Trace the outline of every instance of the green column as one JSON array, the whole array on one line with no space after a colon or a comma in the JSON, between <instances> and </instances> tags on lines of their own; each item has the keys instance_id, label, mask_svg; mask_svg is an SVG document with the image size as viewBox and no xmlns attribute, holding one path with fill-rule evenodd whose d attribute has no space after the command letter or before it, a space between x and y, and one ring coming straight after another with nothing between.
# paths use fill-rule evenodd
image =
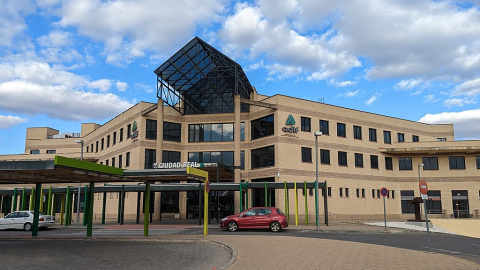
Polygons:
<instances>
[{"instance_id":1,"label":"green column","mask_svg":"<svg viewBox=\"0 0 480 270\"><path fill-rule=\"evenodd\" d=\"M249 198L248 193L249 193L248 188L248 182L245 183L246 191L246 201L245 199L246 205L246 209L250 208L249 207L248 202L249 202Z\"/></svg>"},{"instance_id":2,"label":"green column","mask_svg":"<svg viewBox=\"0 0 480 270\"><path fill-rule=\"evenodd\" d=\"M40 182L37 182L36 185L35 208L34 206L34 218L32 232L32 236L38 236L38 232L39 214L39 210L41 195L42 187Z\"/></svg>"},{"instance_id":3,"label":"green column","mask_svg":"<svg viewBox=\"0 0 480 270\"><path fill-rule=\"evenodd\" d=\"M52 204L52 187L49 187L48 199L47 212L45 212L49 215L51 214Z\"/></svg>"},{"instance_id":4,"label":"green column","mask_svg":"<svg viewBox=\"0 0 480 270\"><path fill-rule=\"evenodd\" d=\"M284 194L285 200L284 198L285 204L285 209L284 209L287 216L288 219L288 210L287 212L288 207L288 203L287 188L287 183L288 182L284 181Z\"/></svg>"},{"instance_id":5,"label":"green column","mask_svg":"<svg viewBox=\"0 0 480 270\"><path fill-rule=\"evenodd\" d=\"M43 187L40 194L41 198L40 196L40 207L39 211L43 213L44 211L43 212L44 208L43 210L44 206L44 200ZM38 195L38 192L37 193Z\"/></svg>"},{"instance_id":6,"label":"green column","mask_svg":"<svg viewBox=\"0 0 480 270\"><path fill-rule=\"evenodd\" d=\"M327 198L328 194L327 193L328 189L327 187L327 183L325 180L324 195L325 195L324 198L324 205L325 219L325 223L328 227L328 213Z\"/></svg>"},{"instance_id":7,"label":"green column","mask_svg":"<svg viewBox=\"0 0 480 270\"><path fill-rule=\"evenodd\" d=\"M12 209L12 212L17 211L17 188L14 188L13 195L13 201L11 209Z\"/></svg>"},{"instance_id":8,"label":"green column","mask_svg":"<svg viewBox=\"0 0 480 270\"><path fill-rule=\"evenodd\" d=\"M150 204L150 182L146 182L145 190L145 194L144 209L145 209L144 214L144 236L147 237L148 237L149 225L149 218L150 208L149 210Z\"/></svg>"},{"instance_id":9,"label":"green column","mask_svg":"<svg viewBox=\"0 0 480 270\"><path fill-rule=\"evenodd\" d=\"M25 188L23 188L22 195L22 197L21 210L25 210L26 198L26 192Z\"/></svg>"},{"instance_id":10,"label":"green column","mask_svg":"<svg viewBox=\"0 0 480 270\"><path fill-rule=\"evenodd\" d=\"M63 224L64 219L65 205L65 196L66 198L65 194L61 194L61 202L60 219L60 224Z\"/></svg>"},{"instance_id":11,"label":"green column","mask_svg":"<svg viewBox=\"0 0 480 270\"><path fill-rule=\"evenodd\" d=\"M118 199L119 197L118 204L117 219L117 223L120 223L121 221L121 201L122 203L121 196L121 192L118 192Z\"/></svg>"},{"instance_id":12,"label":"green column","mask_svg":"<svg viewBox=\"0 0 480 270\"><path fill-rule=\"evenodd\" d=\"M88 186L85 186L84 204L84 209L83 222L83 226L86 226L87 221L87 217L89 213L87 213L89 208L88 206L89 202L88 198L89 198L90 195L88 194L89 190ZM80 209L77 209L77 211L80 211Z\"/></svg>"},{"instance_id":13,"label":"green column","mask_svg":"<svg viewBox=\"0 0 480 270\"><path fill-rule=\"evenodd\" d=\"M103 198L102 213L102 224L105 224L106 207L107 196L107 192L103 192Z\"/></svg>"},{"instance_id":14,"label":"green column","mask_svg":"<svg viewBox=\"0 0 480 270\"><path fill-rule=\"evenodd\" d=\"M66 198L65 215L65 220L64 225L67 226L69 225L70 214L71 208L71 201L70 192L70 188L71 187L67 186L66 194Z\"/></svg>"},{"instance_id":15,"label":"green column","mask_svg":"<svg viewBox=\"0 0 480 270\"><path fill-rule=\"evenodd\" d=\"M56 206L58 199L58 195L52 194L52 205L51 212L48 214L54 216L55 218L56 210Z\"/></svg>"},{"instance_id":16,"label":"green column","mask_svg":"<svg viewBox=\"0 0 480 270\"><path fill-rule=\"evenodd\" d=\"M268 207L268 200L267 185L267 181L265 181L265 207Z\"/></svg>"},{"instance_id":17,"label":"green column","mask_svg":"<svg viewBox=\"0 0 480 270\"><path fill-rule=\"evenodd\" d=\"M239 209L241 213L243 210L243 191L242 184L240 181L239 185L240 195L240 205L239 203L240 209Z\"/></svg>"},{"instance_id":18,"label":"green column","mask_svg":"<svg viewBox=\"0 0 480 270\"><path fill-rule=\"evenodd\" d=\"M87 209L85 205L85 210L87 210L87 211L84 211L84 215L87 215L87 237L91 237L92 236L93 226L93 216L94 196L94 182L91 182L89 186L88 196L88 211Z\"/></svg>"},{"instance_id":19,"label":"green column","mask_svg":"<svg viewBox=\"0 0 480 270\"><path fill-rule=\"evenodd\" d=\"M29 206L29 210L33 210L34 208L34 200L35 196L34 189L32 186L31 192Z\"/></svg>"},{"instance_id":20,"label":"green column","mask_svg":"<svg viewBox=\"0 0 480 270\"><path fill-rule=\"evenodd\" d=\"M307 183L305 180L304 184L304 188L305 200L305 221L307 227L308 225L308 211L307 196L308 198L307 189Z\"/></svg>"}]
</instances>

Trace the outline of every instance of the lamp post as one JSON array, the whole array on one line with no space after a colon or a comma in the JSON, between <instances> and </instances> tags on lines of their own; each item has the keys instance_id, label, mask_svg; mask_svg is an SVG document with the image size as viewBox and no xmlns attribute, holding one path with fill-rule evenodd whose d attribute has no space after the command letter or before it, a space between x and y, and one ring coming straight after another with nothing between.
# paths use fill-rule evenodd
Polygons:
<instances>
[{"instance_id":1,"label":"lamp post","mask_svg":"<svg viewBox=\"0 0 480 270\"><path fill-rule=\"evenodd\" d=\"M426 223L427 235L429 246L430 252L431 250L431 242L429 228L428 219L427 208L426 204L427 202L425 198L423 198L424 196L424 194L422 194L422 197L424 205L425 219ZM418 177L419 185L421 180L420 173L420 167L424 167L424 166L423 162L422 164L418 164Z\"/></svg>"},{"instance_id":2,"label":"lamp post","mask_svg":"<svg viewBox=\"0 0 480 270\"><path fill-rule=\"evenodd\" d=\"M81 189L81 182L79 182L78 190L77 201L77 213L76 226L78 229L79 223L80 205ZM75 140L76 143L80 143L81 145L81 149L80 160L83 160L83 153L84 141L82 140Z\"/></svg>"},{"instance_id":3,"label":"lamp post","mask_svg":"<svg viewBox=\"0 0 480 270\"><path fill-rule=\"evenodd\" d=\"M322 135L322 132L319 131L314 133L315 138L315 142L316 160L316 171L315 190L315 200L316 218L316 223L317 231L319 231L319 221L318 198L318 137Z\"/></svg>"}]
</instances>

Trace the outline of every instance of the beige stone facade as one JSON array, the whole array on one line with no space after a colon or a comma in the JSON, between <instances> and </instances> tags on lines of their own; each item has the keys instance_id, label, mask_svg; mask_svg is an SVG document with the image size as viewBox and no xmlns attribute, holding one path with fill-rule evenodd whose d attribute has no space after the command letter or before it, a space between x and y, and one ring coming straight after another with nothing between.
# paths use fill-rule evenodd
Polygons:
<instances>
[{"instance_id":1,"label":"beige stone facade","mask_svg":"<svg viewBox=\"0 0 480 270\"><path fill-rule=\"evenodd\" d=\"M297 182L299 186L306 182L314 182L316 175L316 157L314 132L320 130L320 120L328 121L328 133L324 130L322 136L318 136L319 182L327 181L328 211L331 220L383 220L383 200L378 191L383 187L391 191L385 202L388 219L412 219L414 214L402 212L402 191L413 191L416 198L420 196L418 184L419 170L422 179L427 181L429 190L440 192L434 199L441 202L441 210L432 212L432 217L443 218L455 217L456 204L459 200L468 201L466 212L474 218L479 218L480 196L480 141L454 141L454 125L431 125L279 95L268 97L254 93L252 100L273 106L250 106L250 112L201 115L183 115L160 101L156 103L141 102L102 125L91 123L82 124L80 134L59 134L58 130L50 128L28 128L25 145L25 153L0 156L0 160L18 160L51 159L56 155L80 158L80 145L77 140L84 140L83 156L84 160L127 169L142 169L152 165L145 162L146 149L156 150L156 161L161 163L163 151L179 152L181 162L189 162L189 153L230 151L234 153L234 166L245 164L244 169L236 169L234 182L250 182L262 179L278 182ZM189 142L189 124L222 124L244 122L244 141L239 140L240 130L235 128L234 141L204 142ZM273 114L274 134L252 140L252 121ZM257 168L252 167L252 150L273 146L275 163ZM163 122L181 124L181 142L163 140ZM164 213L161 217L187 218L187 192L179 192L178 213ZM118 208L118 193L107 193L107 220L116 220ZM125 219L133 220L136 216L137 193L130 193L126 199ZM309 220L315 220L314 196L311 191L306 191ZM147 139L147 120L157 120L157 139ZM285 200L284 190L275 190L274 205L284 210ZM298 205L300 220L305 220L305 197L298 189ZM103 194L95 194L94 218L99 221ZM438 162L438 169L417 166L424 163L424 157ZM294 215L295 195L290 190L289 195L290 216ZM159 219L160 196L156 196L154 220ZM329 150L329 162L320 162L322 150ZM236 212L239 208L239 195L236 191L234 202ZM129 136L135 122L137 126L138 136ZM457 163L458 169L451 169L451 156ZM320 212L323 220L323 199L320 194ZM286 125L290 115L295 121L295 125ZM376 140L370 139L370 132L376 131ZM240 162L240 152L244 151L244 161ZM1 186L4 189L25 186ZM387 160L391 160L391 167L387 168ZM459 196L451 191L462 191ZM390 133L390 141L384 137ZM460 164L464 159L464 169Z\"/></svg>"}]
</instances>

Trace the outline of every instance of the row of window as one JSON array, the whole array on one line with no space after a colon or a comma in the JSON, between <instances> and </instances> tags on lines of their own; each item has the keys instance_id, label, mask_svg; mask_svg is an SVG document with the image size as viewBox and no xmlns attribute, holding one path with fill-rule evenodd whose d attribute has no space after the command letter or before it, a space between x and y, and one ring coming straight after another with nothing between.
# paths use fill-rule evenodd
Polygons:
<instances>
[{"instance_id":1,"label":"row of window","mask_svg":"<svg viewBox=\"0 0 480 270\"><path fill-rule=\"evenodd\" d=\"M36 149L38 150L30 150L30 154L40 154L40 150ZM46 150L46 154L55 154L56 152L56 150Z\"/></svg>"},{"instance_id":2,"label":"row of window","mask_svg":"<svg viewBox=\"0 0 480 270\"><path fill-rule=\"evenodd\" d=\"M117 157L112 157L111 159L107 159L101 162L100 163L100 164L108 166L116 167L121 168L125 167L126 168L130 166L131 157L130 152L127 152L125 155L125 165L123 162L123 155L118 155L118 159L115 158Z\"/></svg>"},{"instance_id":3,"label":"row of window","mask_svg":"<svg viewBox=\"0 0 480 270\"><path fill-rule=\"evenodd\" d=\"M301 131L311 132L311 118L305 117L301 117ZM329 121L325 120L319 120L319 131L321 131L323 135L329 135L330 133L329 125ZM347 131L346 124L337 122L337 137L347 137ZM362 126L353 125L353 135L354 139L362 140ZM377 142L377 130L373 128L369 128L369 141ZM389 144L392 142L391 137L391 131L384 130L383 133L384 143ZM397 133L397 142L405 142L405 133ZM412 135L412 142L419 142L419 135Z\"/></svg>"},{"instance_id":4,"label":"row of window","mask_svg":"<svg viewBox=\"0 0 480 270\"><path fill-rule=\"evenodd\" d=\"M464 156L449 156L449 169L466 169ZM423 157L422 161L424 165L423 170L439 170L438 157ZM411 157L402 157L398 158L399 170L413 170ZM312 161L312 149L307 147L301 147L301 154L302 162L311 163ZM320 149L320 164L330 164L330 150ZM347 157L347 152L342 151L338 151L338 166L348 166ZM355 153L354 156L355 167L364 167L363 160L363 154L359 153ZM378 155L370 155L370 165L372 169L379 169ZM393 157L385 157L385 169L389 170L393 170ZM476 165L477 169L480 169L480 156L476 156Z\"/></svg>"}]
</instances>

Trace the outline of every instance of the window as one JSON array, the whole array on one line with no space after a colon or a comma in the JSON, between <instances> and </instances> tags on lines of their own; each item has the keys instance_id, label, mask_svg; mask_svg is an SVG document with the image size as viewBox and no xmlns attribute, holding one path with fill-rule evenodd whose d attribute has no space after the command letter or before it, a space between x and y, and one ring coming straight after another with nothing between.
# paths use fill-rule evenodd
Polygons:
<instances>
[{"instance_id":1,"label":"window","mask_svg":"<svg viewBox=\"0 0 480 270\"><path fill-rule=\"evenodd\" d=\"M119 132L119 142L122 142L123 140L123 136L124 132L122 127Z\"/></svg>"},{"instance_id":2,"label":"window","mask_svg":"<svg viewBox=\"0 0 480 270\"><path fill-rule=\"evenodd\" d=\"M332 196L331 187L328 187L328 189L327 193L330 198Z\"/></svg>"},{"instance_id":3,"label":"window","mask_svg":"<svg viewBox=\"0 0 480 270\"><path fill-rule=\"evenodd\" d=\"M173 151L169 151L163 150L162 153L162 162L167 163L172 162L180 162L181 158L181 153L179 152Z\"/></svg>"},{"instance_id":4,"label":"window","mask_svg":"<svg viewBox=\"0 0 480 270\"><path fill-rule=\"evenodd\" d=\"M369 129L369 141L376 142L377 140L377 138L376 129L370 128Z\"/></svg>"},{"instance_id":5,"label":"window","mask_svg":"<svg viewBox=\"0 0 480 270\"><path fill-rule=\"evenodd\" d=\"M94 152L98 152L99 148L99 143L100 142L96 141L96 151Z\"/></svg>"},{"instance_id":6,"label":"window","mask_svg":"<svg viewBox=\"0 0 480 270\"><path fill-rule=\"evenodd\" d=\"M301 117L301 131L311 132L311 119L306 117Z\"/></svg>"},{"instance_id":7,"label":"window","mask_svg":"<svg viewBox=\"0 0 480 270\"><path fill-rule=\"evenodd\" d=\"M372 189L372 198L375 198L375 189Z\"/></svg>"},{"instance_id":8,"label":"window","mask_svg":"<svg viewBox=\"0 0 480 270\"><path fill-rule=\"evenodd\" d=\"M154 149L145 149L145 154L144 169L153 169L153 164L156 163L156 150Z\"/></svg>"},{"instance_id":9,"label":"window","mask_svg":"<svg viewBox=\"0 0 480 270\"><path fill-rule=\"evenodd\" d=\"M253 140L272 135L274 134L274 115L271 115L255 120L251 122L251 139Z\"/></svg>"},{"instance_id":10,"label":"window","mask_svg":"<svg viewBox=\"0 0 480 270\"><path fill-rule=\"evenodd\" d=\"M386 170L393 170L393 162L392 157L385 157L385 166Z\"/></svg>"},{"instance_id":11,"label":"window","mask_svg":"<svg viewBox=\"0 0 480 270\"><path fill-rule=\"evenodd\" d=\"M89 152L89 146L87 144L86 148L86 152Z\"/></svg>"},{"instance_id":12,"label":"window","mask_svg":"<svg viewBox=\"0 0 480 270\"><path fill-rule=\"evenodd\" d=\"M234 123L220 123L218 124L193 124L189 125L189 142L213 142L230 141L234 140Z\"/></svg>"},{"instance_id":13,"label":"window","mask_svg":"<svg viewBox=\"0 0 480 270\"><path fill-rule=\"evenodd\" d=\"M30 154L40 154L40 150L32 150L31 149Z\"/></svg>"},{"instance_id":14,"label":"window","mask_svg":"<svg viewBox=\"0 0 480 270\"><path fill-rule=\"evenodd\" d=\"M349 197L349 188L345 188L345 197Z\"/></svg>"},{"instance_id":15,"label":"window","mask_svg":"<svg viewBox=\"0 0 480 270\"><path fill-rule=\"evenodd\" d=\"M338 165L343 166L347 166L347 153L342 151L338 151Z\"/></svg>"},{"instance_id":16,"label":"window","mask_svg":"<svg viewBox=\"0 0 480 270\"><path fill-rule=\"evenodd\" d=\"M106 166L109 166L109 160L106 160L105 163Z\"/></svg>"},{"instance_id":17,"label":"window","mask_svg":"<svg viewBox=\"0 0 480 270\"><path fill-rule=\"evenodd\" d=\"M163 140L166 141L170 141L181 142L181 124L168 122L163 122Z\"/></svg>"},{"instance_id":18,"label":"window","mask_svg":"<svg viewBox=\"0 0 480 270\"><path fill-rule=\"evenodd\" d=\"M330 150L321 149L320 151L321 159L321 164L330 164Z\"/></svg>"},{"instance_id":19,"label":"window","mask_svg":"<svg viewBox=\"0 0 480 270\"><path fill-rule=\"evenodd\" d=\"M376 190L377 194L377 198L380 198L381 197L380 190L378 189Z\"/></svg>"},{"instance_id":20,"label":"window","mask_svg":"<svg viewBox=\"0 0 480 270\"><path fill-rule=\"evenodd\" d=\"M450 169L465 169L465 157L463 156L449 156L449 161Z\"/></svg>"},{"instance_id":21,"label":"window","mask_svg":"<svg viewBox=\"0 0 480 270\"><path fill-rule=\"evenodd\" d=\"M392 199L395 199L395 190L390 190L389 193L389 197L390 195L391 194Z\"/></svg>"},{"instance_id":22,"label":"window","mask_svg":"<svg viewBox=\"0 0 480 270\"><path fill-rule=\"evenodd\" d=\"M117 134L116 136L117 132L113 132L113 140L112 145L115 145L116 144L116 140Z\"/></svg>"},{"instance_id":23,"label":"window","mask_svg":"<svg viewBox=\"0 0 480 270\"><path fill-rule=\"evenodd\" d=\"M188 155L188 160L189 162L210 163L221 163L230 168L233 168L234 164L233 151L215 151L213 152L189 152ZM244 154L241 153L241 164L244 164Z\"/></svg>"},{"instance_id":24,"label":"window","mask_svg":"<svg viewBox=\"0 0 480 270\"><path fill-rule=\"evenodd\" d=\"M378 156L376 155L370 155L370 160L371 168L373 169L377 169L379 168L378 163Z\"/></svg>"},{"instance_id":25,"label":"window","mask_svg":"<svg viewBox=\"0 0 480 270\"><path fill-rule=\"evenodd\" d=\"M127 138L130 138L131 136L131 124L128 124L127 127Z\"/></svg>"},{"instance_id":26,"label":"window","mask_svg":"<svg viewBox=\"0 0 480 270\"><path fill-rule=\"evenodd\" d=\"M126 158L125 167L129 167L130 165L130 152L127 152L126 154Z\"/></svg>"},{"instance_id":27,"label":"window","mask_svg":"<svg viewBox=\"0 0 480 270\"><path fill-rule=\"evenodd\" d=\"M312 161L312 150L311 148L301 147L302 162L307 162L311 163Z\"/></svg>"},{"instance_id":28,"label":"window","mask_svg":"<svg viewBox=\"0 0 480 270\"><path fill-rule=\"evenodd\" d=\"M356 188L356 196L357 198L360 197L360 189L358 188Z\"/></svg>"},{"instance_id":29,"label":"window","mask_svg":"<svg viewBox=\"0 0 480 270\"><path fill-rule=\"evenodd\" d=\"M343 197L343 188L339 188L339 193L340 197Z\"/></svg>"},{"instance_id":30,"label":"window","mask_svg":"<svg viewBox=\"0 0 480 270\"><path fill-rule=\"evenodd\" d=\"M399 170L412 170L412 158L408 157L404 157L406 158L398 158L399 164Z\"/></svg>"},{"instance_id":31,"label":"window","mask_svg":"<svg viewBox=\"0 0 480 270\"><path fill-rule=\"evenodd\" d=\"M355 167L363 167L363 154L357 153L355 153Z\"/></svg>"},{"instance_id":32,"label":"window","mask_svg":"<svg viewBox=\"0 0 480 270\"><path fill-rule=\"evenodd\" d=\"M404 142L404 133L397 133L397 140L400 144L400 142Z\"/></svg>"},{"instance_id":33,"label":"window","mask_svg":"<svg viewBox=\"0 0 480 270\"><path fill-rule=\"evenodd\" d=\"M480 169L480 156L476 156L476 163L477 169Z\"/></svg>"},{"instance_id":34,"label":"window","mask_svg":"<svg viewBox=\"0 0 480 270\"><path fill-rule=\"evenodd\" d=\"M56 150L46 150L46 153L49 154L55 154L56 152Z\"/></svg>"},{"instance_id":35,"label":"window","mask_svg":"<svg viewBox=\"0 0 480 270\"><path fill-rule=\"evenodd\" d=\"M322 133L322 135L328 135L329 133L329 121L324 120L320 120L320 130Z\"/></svg>"},{"instance_id":36,"label":"window","mask_svg":"<svg viewBox=\"0 0 480 270\"><path fill-rule=\"evenodd\" d=\"M254 169L275 166L275 153L274 146L269 146L267 147L260 148L252 150L251 151L251 168Z\"/></svg>"},{"instance_id":37,"label":"window","mask_svg":"<svg viewBox=\"0 0 480 270\"><path fill-rule=\"evenodd\" d=\"M102 138L101 141L101 146L100 150L103 150L104 148L104 138Z\"/></svg>"},{"instance_id":38,"label":"window","mask_svg":"<svg viewBox=\"0 0 480 270\"><path fill-rule=\"evenodd\" d=\"M412 135L412 142L419 142L419 136L415 135Z\"/></svg>"},{"instance_id":39,"label":"window","mask_svg":"<svg viewBox=\"0 0 480 270\"><path fill-rule=\"evenodd\" d=\"M92 142L90 151L93 152L94 150L93 144L94 145Z\"/></svg>"},{"instance_id":40,"label":"window","mask_svg":"<svg viewBox=\"0 0 480 270\"><path fill-rule=\"evenodd\" d=\"M115 157L113 157L112 160L112 165L110 166L115 167Z\"/></svg>"},{"instance_id":41,"label":"window","mask_svg":"<svg viewBox=\"0 0 480 270\"><path fill-rule=\"evenodd\" d=\"M383 133L384 137L384 143L389 144L391 144L391 132L389 131L385 131L384 129Z\"/></svg>"},{"instance_id":42,"label":"window","mask_svg":"<svg viewBox=\"0 0 480 270\"><path fill-rule=\"evenodd\" d=\"M123 159L122 161L123 157L124 156L120 155L118 157L118 167L121 168L122 168L123 164Z\"/></svg>"},{"instance_id":43,"label":"window","mask_svg":"<svg viewBox=\"0 0 480 270\"><path fill-rule=\"evenodd\" d=\"M437 141L446 141L446 138L437 138Z\"/></svg>"},{"instance_id":44,"label":"window","mask_svg":"<svg viewBox=\"0 0 480 270\"><path fill-rule=\"evenodd\" d=\"M337 136L340 137L346 137L346 125L342 123L337 123Z\"/></svg>"},{"instance_id":45,"label":"window","mask_svg":"<svg viewBox=\"0 0 480 270\"><path fill-rule=\"evenodd\" d=\"M441 194L440 190L428 190L427 194L428 196L428 200L426 201L426 205L428 214L442 214L442 207L441 198Z\"/></svg>"},{"instance_id":46,"label":"window","mask_svg":"<svg viewBox=\"0 0 480 270\"><path fill-rule=\"evenodd\" d=\"M147 119L146 120L146 139L156 140L157 138L157 120Z\"/></svg>"},{"instance_id":47,"label":"window","mask_svg":"<svg viewBox=\"0 0 480 270\"><path fill-rule=\"evenodd\" d=\"M110 135L107 135L107 143L106 147L108 148L110 145Z\"/></svg>"},{"instance_id":48,"label":"window","mask_svg":"<svg viewBox=\"0 0 480 270\"><path fill-rule=\"evenodd\" d=\"M362 189L362 198L365 198L365 189Z\"/></svg>"},{"instance_id":49,"label":"window","mask_svg":"<svg viewBox=\"0 0 480 270\"><path fill-rule=\"evenodd\" d=\"M362 139L362 131L360 126L353 126L354 135L354 139Z\"/></svg>"},{"instance_id":50,"label":"window","mask_svg":"<svg viewBox=\"0 0 480 270\"><path fill-rule=\"evenodd\" d=\"M414 198L414 191L412 190L402 190L400 191L401 199L401 205L402 213L405 214L415 213L415 208L413 204L411 202Z\"/></svg>"},{"instance_id":51,"label":"window","mask_svg":"<svg viewBox=\"0 0 480 270\"><path fill-rule=\"evenodd\" d=\"M424 165L423 169L426 170L437 170L439 169L438 164L438 157L423 157L422 160L422 162Z\"/></svg>"}]
</instances>

